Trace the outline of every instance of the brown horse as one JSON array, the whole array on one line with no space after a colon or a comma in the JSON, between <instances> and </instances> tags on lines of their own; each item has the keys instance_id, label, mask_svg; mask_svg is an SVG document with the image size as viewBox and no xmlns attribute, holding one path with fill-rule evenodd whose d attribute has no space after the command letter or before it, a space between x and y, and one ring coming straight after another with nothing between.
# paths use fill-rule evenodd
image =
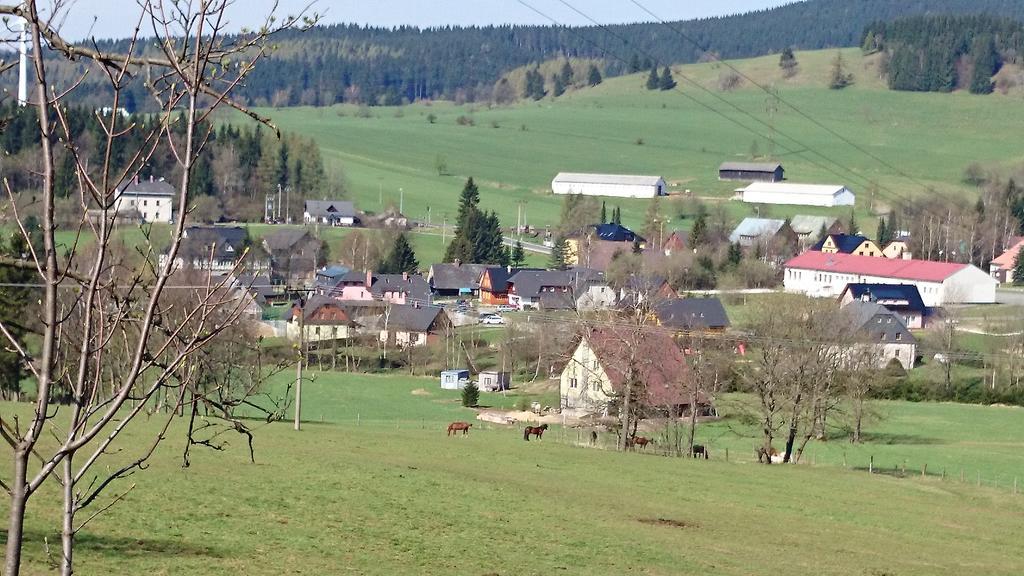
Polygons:
<instances>
[{"instance_id":1,"label":"brown horse","mask_svg":"<svg viewBox=\"0 0 1024 576\"><path fill-rule=\"evenodd\" d=\"M472 424L465 422L460 421L458 422L454 422L450 424L447 429L448 436L455 434L460 431L465 435L468 434L469 429L472 427Z\"/></svg>"},{"instance_id":2,"label":"brown horse","mask_svg":"<svg viewBox=\"0 0 1024 576\"><path fill-rule=\"evenodd\" d=\"M548 428L548 424L544 424L535 427L533 426L526 426L524 430L524 435L523 437L525 441L529 441L531 435L535 435L539 440L542 439L543 434Z\"/></svg>"},{"instance_id":3,"label":"brown horse","mask_svg":"<svg viewBox=\"0 0 1024 576\"><path fill-rule=\"evenodd\" d=\"M645 449L648 444L654 444L655 442L653 438L650 438L634 436L627 444L633 446L633 447L638 446Z\"/></svg>"}]
</instances>

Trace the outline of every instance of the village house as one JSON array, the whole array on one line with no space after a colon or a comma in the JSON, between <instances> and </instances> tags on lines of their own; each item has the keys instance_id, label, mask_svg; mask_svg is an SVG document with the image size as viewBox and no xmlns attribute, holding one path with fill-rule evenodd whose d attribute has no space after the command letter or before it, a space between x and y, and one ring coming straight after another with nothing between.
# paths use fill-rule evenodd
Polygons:
<instances>
[{"instance_id":1,"label":"village house","mask_svg":"<svg viewBox=\"0 0 1024 576\"><path fill-rule=\"evenodd\" d=\"M584 268L574 268L569 270L559 271L522 270L509 278L509 304L523 310L531 308L546 310L584 310L607 309L613 307L616 300L615 293L606 280L603 272Z\"/></svg>"},{"instance_id":2,"label":"village house","mask_svg":"<svg viewBox=\"0 0 1024 576\"><path fill-rule=\"evenodd\" d=\"M316 343L320 342L347 339L355 335L356 323L343 302L331 297L315 295L306 300L294 303L291 309L282 318L287 322L286 335L288 339L295 341L299 340L300 328L301 324L303 337L306 342Z\"/></svg>"},{"instance_id":3,"label":"village house","mask_svg":"<svg viewBox=\"0 0 1024 576\"><path fill-rule=\"evenodd\" d=\"M785 182L755 182L740 191L742 201L746 203L794 205L829 207L844 206L853 206L855 202L855 194L846 187L841 185L824 185L798 184Z\"/></svg>"},{"instance_id":4,"label":"village house","mask_svg":"<svg viewBox=\"0 0 1024 576\"><path fill-rule=\"evenodd\" d=\"M294 228L281 228L264 237L262 241L263 248L270 256L272 278L280 283L293 284L305 284L313 279L318 266L322 264L322 259L324 255L323 243L306 230Z\"/></svg>"},{"instance_id":5,"label":"village house","mask_svg":"<svg viewBox=\"0 0 1024 576\"><path fill-rule=\"evenodd\" d=\"M810 246L817 242L822 236L823 230L825 235L834 234L840 234L844 232L844 228L841 222L835 217L827 216L795 215L790 220L790 226L796 234L801 246Z\"/></svg>"},{"instance_id":6,"label":"village house","mask_svg":"<svg viewBox=\"0 0 1024 576\"><path fill-rule=\"evenodd\" d=\"M441 298L473 298L479 295L481 278L488 265L482 264L465 264L457 262L455 263L446 263L432 264L428 272L427 281L434 296Z\"/></svg>"},{"instance_id":7,"label":"village house","mask_svg":"<svg viewBox=\"0 0 1024 576\"><path fill-rule=\"evenodd\" d=\"M424 346L439 340L451 327L451 322L444 309L436 306L422 305L418 304L395 304L389 305L383 310L383 314L378 323L380 341L389 343L401 347L413 347Z\"/></svg>"},{"instance_id":8,"label":"village house","mask_svg":"<svg viewBox=\"0 0 1024 576\"><path fill-rule=\"evenodd\" d=\"M661 247L662 251L665 256L670 256L674 253L681 253L687 250L688 244L688 236L685 231L677 230L673 230L670 234L664 241Z\"/></svg>"},{"instance_id":9,"label":"village house","mask_svg":"<svg viewBox=\"0 0 1024 576\"><path fill-rule=\"evenodd\" d=\"M432 302L430 288L423 276L412 274L375 274L371 272L351 271L338 279L335 285L318 288L319 293L331 296L343 301L384 302L395 304L409 304L416 303L427 305Z\"/></svg>"},{"instance_id":10,"label":"village house","mask_svg":"<svg viewBox=\"0 0 1024 576\"><path fill-rule=\"evenodd\" d=\"M618 292L618 307L624 309L629 309L647 303L652 306L659 302L678 298L678 294L664 277L657 275L632 273L622 283Z\"/></svg>"},{"instance_id":11,"label":"village house","mask_svg":"<svg viewBox=\"0 0 1024 576\"><path fill-rule=\"evenodd\" d=\"M904 324L899 315L878 303L855 300L842 308L848 315L858 340L847 353L850 357L855 354L864 354L869 364L879 369L884 368L895 359L907 371L914 367L917 351L917 341Z\"/></svg>"},{"instance_id":12,"label":"village house","mask_svg":"<svg viewBox=\"0 0 1024 576\"><path fill-rule=\"evenodd\" d=\"M641 411L645 416L664 415L676 417L689 413L692 393L690 378L683 353L667 331L650 328L639 339L627 328L604 328L592 330L581 335L569 360L561 372L559 390L562 413L574 416L598 415L611 416L618 413L620 397L629 382L641 391ZM697 403L698 414L707 412L711 406L706 396L700 393Z\"/></svg>"},{"instance_id":13,"label":"village house","mask_svg":"<svg viewBox=\"0 0 1024 576\"><path fill-rule=\"evenodd\" d=\"M824 238L813 246L811 249L825 253L832 254L842 253L843 254L852 254L860 256L883 257L882 250L871 240L864 236L852 234L830 234Z\"/></svg>"},{"instance_id":14,"label":"village house","mask_svg":"<svg viewBox=\"0 0 1024 576\"><path fill-rule=\"evenodd\" d=\"M349 267L338 264L331 264L323 267L317 270L314 276L314 288L317 293L322 294L328 292L336 286L341 280L345 276L352 270Z\"/></svg>"},{"instance_id":15,"label":"village house","mask_svg":"<svg viewBox=\"0 0 1024 576\"><path fill-rule=\"evenodd\" d=\"M679 333L722 333L731 325L723 305L718 298L674 298L657 303L653 308L653 312L658 325Z\"/></svg>"},{"instance_id":16,"label":"village house","mask_svg":"<svg viewBox=\"0 0 1024 576\"><path fill-rule=\"evenodd\" d=\"M847 285L838 298L840 307L844 307L852 302L871 302L876 303L897 314L905 326L909 329L919 329L924 328L929 311L925 305L918 290L917 286L908 284L878 284L855 283Z\"/></svg>"},{"instance_id":17,"label":"village house","mask_svg":"<svg viewBox=\"0 0 1024 576\"><path fill-rule=\"evenodd\" d=\"M805 294L814 297L837 297L850 283L885 284L908 284L916 286L925 305L931 307L962 303L994 303L997 281L973 265L908 259L897 260L839 253L832 254L816 251L807 251L787 261L784 266L784 286L786 291Z\"/></svg>"},{"instance_id":18,"label":"village house","mask_svg":"<svg viewBox=\"0 0 1024 576\"><path fill-rule=\"evenodd\" d=\"M173 202L175 194L174 188L162 178L155 180L151 175L149 181L141 181L137 178L117 192L113 210L120 216L130 217L134 215L144 223L173 223Z\"/></svg>"},{"instance_id":19,"label":"village house","mask_svg":"<svg viewBox=\"0 0 1024 576\"><path fill-rule=\"evenodd\" d=\"M330 226L355 226L358 222L358 217L353 203L349 201L321 200L305 200L304 205L303 221L307 224L322 224Z\"/></svg>"},{"instance_id":20,"label":"village house","mask_svg":"<svg viewBox=\"0 0 1024 576\"><path fill-rule=\"evenodd\" d=\"M1008 245L1009 247L998 256L992 260L989 267L990 275L1000 283L1013 283L1013 272L1016 266L1018 256L1022 248L1024 248L1024 237L1013 237Z\"/></svg>"},{"instance_id":21,"label":"village house","mask_svg":"<svg viewBox=\"0 0 1024 576\"><path fill-rule=\"evenodd\" d=\"M910 259L913 257L910 249L909 238L905 237L901 237L892 240L882 248L882 255L887 258L894 259Z\"/></svg>"},{"instance_id":22,"label":"village house","mask_svg":"<svg viewBox=\"0 0 1024 576\"><path fill-rule=\"evenodd\" d=\"M175 269L188 269L205 270L216 273L238 273L263 274L269 272L270 262L261 247L252 245L248 232L245 228L234 226L190 226L185 229L174 264ZM169 253L162 253L159 258L159 265L164 267Z\"/></svg>"},{"instance_id":23,"label":"village house","mask_svg":"<svg viewBox=\"0 0 1024 576\"><path fill-rule=\"evenodd\" d=\"M552 192L557 195L579 194L589 196L604 196L628 198L651 198L668 194L665 180L658 176L626 175L576 173L563 172L558 174L552 181L551 186Z\"/></svg>"},{"instance_id":24,"label":"village house","mask_svg":"<svg viewBox=\"0 0 1024 576\"><path fill-rule=\"evenodd\" d=\"M719 168L719 180L727 181L731 180L748 181L780 182L784 180L784 167L779 163L728 162L723 162Z\"/></svg>"},{"instance_id":25,"label":"village house","mask_svg":"<svg viewBox=\"0 0 1024 576\"><path fill-rule=\"evenodd\" d=\"M604 270L617 253L631 254L636 247L642 251L647 247L647 240L626 227L612 223L606 223L589 226L566 238L567 247L565 255L565 263L570 266L579 266L596 269Z\"/></svg>"},{"instance_id":26,"label":"village house","mask_svg":"<svg viewBox=\"0 0 1024 576\"><path fill-rule=\"evenodd\" d=\"M509 304L510 279L519 272L524 270L539 271L535 269L506 267L496 266L488 266L484 270L479 281L479 296L481 304L497 306Z\"/></svg>"},{"instance_id":27,"label":"village house","mask_svg":"<svg viewBox=\"0 0 1024 576\"><path fill-rule=\"evenodd\" d=\"M798 240L797 235L784 219L777 219L745 217L729 236L729 243L737 243L744 248L754 248L759 246L765 251L771 244L796 244Z\"/></svg>"}]
</instances>

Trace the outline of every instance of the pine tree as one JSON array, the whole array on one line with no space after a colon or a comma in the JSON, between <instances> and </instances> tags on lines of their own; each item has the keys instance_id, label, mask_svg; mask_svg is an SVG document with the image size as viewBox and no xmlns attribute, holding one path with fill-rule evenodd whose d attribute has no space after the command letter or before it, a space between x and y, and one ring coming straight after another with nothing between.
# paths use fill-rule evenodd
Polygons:
<instances>
[{"instance_id":1,"label":"pine tree","mask_svg":"<svg viewBox=\"0 0 1024 576\"><path fill-rule=\"evenodd\" d=\"M969 91L974 94L991 94L994 87L992 77L998 69L998 55L993 37L986 34L976 38L972 46L971 55L974 65Z\"/></svg>"},{"instance_id":2,"label":"pine tree","mask_svg":"<svg viewBox=\"0 0 1024 576\"><path fill-rule=\"evenodd\" d=\"M876 238L879 246L884 246L890 242L890 232L884 217L880 217L879 219Z\"/></svg>"},{"instance_id":3,"label":"pine tree","mask_svg":"<svg viewBox=\"0 0 1024 576\"><path fill-rule=\"evenodd\" d=\"M474 253L474 239L478 234L477 229L480 223L480 216L478 207L479 201L479 190L471 176L465 184L460 196L459 210L457 214L455 235L445 254L445 262L451 262L458 261L471 264Z\"/></svg>"},{"instance_id":4,"label":"pine tree","mask_svg":"<svg viewBox=\"0 0 1024 576\"><path fill-rule=\"evenodd\" d=\"M739 265L742 260L743 255L742 248L738 241L730 244L728 250L726 261L730 268L734 268Z\"/></svg>"},{"instance_id":5,"label":"pine tree","mask_svg":"<svg viewBox=\"0 0 1024 576\"><path fill-rule=\"evenodd\" d=\"M590 64L588 71L588 85L592 87L596 86L602 83L603 80L601 74L595 64Z\"/></svg>"},{"instance_id":6,"label":"pine tree","mask_svg":"<svg viewBox=\"0 0 1024 576\"><path fill-rule=\"evenodd\" d=\"M385 261L381 266L381 272L388 274L410 273L411 274L418 272L419 264L416 258L415 254L404 233L397 237L390 253Z\"/></svg>"},{"instance_id":7,"label":"pine tree","mask_svg":"<svg viewBox=\"0 0 1024 576\"><path fill-rule=\"evenodd\" d=\"M816 239L815 244L821 243L829 236L829 232L827 228L824 223L823 223Z\"/></svg>"},{"instance_id":8,"label":"pine tree","mask_svg":"<svg viewBox=\"0 0 1024 576\"><path fill-rule=\"evenodd\" d=\"M574 78L574 71L570 62L566 60L563 65L560 72L559 77L561 81L563 88L571 86Z\"/></svg>"},{"instance_id":9,"label":"pine tree","mask_svg":"<svg viewBox=\"0 0 1024 576\"><path fill-rule=\"evenodd\" d=\"M785 78L790 78L796 75L798 68L798 63L792 48L786 47L783 51L780 57L779 65Z\"/></svg>"},{"instance_id":10,"label":"pine tree","mask_svg":"<svg viewBox=\"0 0 1024 576\"><path fill-rule=\"evenodd\" d=\"M652 66L647 80L645 86L647 90L655 90L659 88L660 84L660 79L658 75L656 66Z\"/></svg>"},{"instance_id":11,"label":"pine tree","mask_svg":"<svg viewBox=\"0 0 1024 576\"><path fill-rule=\"evenodd\" d=\"M523 267L525 260L525 252L521 241L517 240L510 254L510 263L512 267L519 268Z\"/></svg>"},{"instance_id":12,"label":"pine tree","mask_svg":"<svg viewBox=\"0 0 1024 576\"><path fill-rule=\"evenodd\" d=\"M662 71L658 86L660 90L666 91L674 89L677 85L668 66L665 66Z\"/></svg>"},{"instance_id":13,"label":"pine tree","mask_svg":"<svg viewBox=\"0 0 1024 576\"><path fill-rule=\"evenodd\" d=\"M479 402L479 389L475 381L470 380L461 391L461 402L463 407L476 407Z\"/></svg>"},{"instance_id":14,"label":"pine tree","mask_svg":"<svg viewBox=\"0 0 1024 576\"><path fill-rule=\"evenodd\" d=\"M1013 277L1012 279L1013 283L1019 285L1024 283L1024 246L1019 251L1017 255L1013 272Z\"/></svg>"},{"instance_id":15,"label":"pine tree","mask_svg":"<svg viewBox=\"0 0 1024 576\"><path fill-rule=\"evenodd\" d=\"M851 209L850 216L848 222L848 228L847 233L853 235L859 234L859 227L855 215L855 211Z\"/></svg>"},{"instance_id":16,"label":"pine tree","mask_svg":"<svg viewBox=\"0 0 1024 576\"><path fill-rule=\"evenodd\" d=\"M606 203L605 201L602 201L600 221L601 225L608 222L607 218Z\"/></svg>"},{"instance_id":17,"label":"pine tree","mask_svg":"<svg viewBox=\"0 0 1024 576\"><path fill-rule=\"evenodd\" d=\"M289 177L288 166L289 154L287 140L281 140L278 151L275 167L275 183L283 187L287 186L289 182L288 175Z\"/></svg>"},{"instance_id":18,"label":"pine tree","mask_svg":"<svg viewBox=\"0 0 1024 576\"><path fill-rule=\"evenodd\" d=\"M633 53L628 66L628 72L631 74L639 72L642 68L641 67L641 63L637 54Z\"/></svg>"},{"instance_id":19,"label":"pine tree","mask_svg":"<svg viewBox=\"0 0 1024 576\"><path fill-rule=\"evenodd\" d=\"M845 63L841 52L837 51L836 55L832 63L832 67L830 75L829 88L835 90L840 90L846 88L854 83L854 76L846 70Z\"/></svg>"},{"instance_id":20,"label":"pine tree","mask_svg":"<svg viewBox=\"0 0 1024 576\"><path fill-rule=\"evenodd\" d=\"M705 244L708 242L708 234L706 216L705 214L699 214L695 220L689 239L691 248L695 248Z\"/></svg>"},{"instance_id":21,"label":"pine tree","mask_svg":"<svg viewBox=\"0 0 1024 576\"><path fill-rule=\"evenodd\" d=\"M32 281L32 273L28 268L0 265L0 284L13 285L0 291L0 322L7 330L9 334L4 338L11 337L25 348L25 339L29 332L25 319L31 317L33 297L31 289L17 286ZM25 374L24 365L20 356L9 342L0 348L0 389L8 398L20 394L22 378ZM24 260L29 250L21 234L12 234L10 242L0 244L0 253L14 260Z\"/></svg>"},{"instance_id":22,"label":"pine tree","mask_svg":"<svg viewBox=\"0 0 1024 576\"><path fill-rule=\"evenodd\" d=\"M559 75L556 74L552 76L552 85L553 83L552 93L553 97L558 97L564 94L565 90L565 86L562 79Z\"/></svg>"},{"instance_id":23,"label":"pine tree","mask_svg":"<svg viewBox=\"0 0 1024 576\"><path fill-rule=\"evenodd\" d=\"M549 262L549 268L555 270L562 270L566 269L566 261L568 254L568 241L563 237L559 237L555 242L551 250Z\"/></svg>"},{"instance_id":24,"label":"pine tree","mask_svg":"<svg viewBox=\"0 0 1024 576\"><path fill-rule=\"evenodd\" d=\"M612 223L616 225L621 226L621 208L618 206L616 206L613 212Z\"/></svg>"}]
</instances>

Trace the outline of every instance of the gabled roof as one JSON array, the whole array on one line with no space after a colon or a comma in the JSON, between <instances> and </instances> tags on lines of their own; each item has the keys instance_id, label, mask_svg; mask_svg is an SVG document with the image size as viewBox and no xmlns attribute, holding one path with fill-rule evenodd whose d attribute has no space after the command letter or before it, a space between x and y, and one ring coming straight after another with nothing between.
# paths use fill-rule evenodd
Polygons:
<instances>
[{"instance_id":1,"label":"gabled roof","mask_svg":"<svg viewBox=\"0 0 1024 576\"><path fill-rule=\"evenodd\" d=\"M167 182L162 179L151 181L144 181L129 183L123 188L122 193L126 195L149 196L166 196L171 197L175 195L175 189Z\"/></svg>"},{"instance_id":2,"label":"gabled roof","mask_svg":"<svg viewBox=\"0 0 1024 576\"><path fill-rule=\"evenodd\" d=\"M399 305L390 305L390 310L387 314L387 326L389 331L398 330L404 330L416 332L427 332L434 328L436 322L446 314L442 308L433 306ZM380 327L384 325L382 320Z\"/></svg>"},{"instance_id":3,"label":"gabled roof","mask_svg":"<svg viewBox=\"0 0 1024 576\"><path fill-rule=\"evenodd\" d=\"M772 173L783 166L779 163L763 163L741 162L724 162L719 166L719 171L734 171L757 172Z\"/></svg>"},{"instance_id":4,"label":"gabled roof","mask_svg":"<svg viewBox=\"0 0 1024 576\"><path fill-rule=\"evenodd\" d=\"M868 342L915 344L916 340L906 327L898 314L877 303L869 302L854 301L842 309L850 316L853 325L861 335L865 336Z\"/></svg>"},{"instance_id":5,"label":"gabled roof","mask_svg":"<svg viewBox=\"0 0 1024 576\"><path fill-rule=\"evenodd\" d=\"M586 268L574 268L565 271L527 270L522 270L513 275L508 281L515 287L515 293L520 297L533 298L548 294L541 290L549 287L570 289L570 297L581 293L588 285L605 283L604 273L597 270Z\"/></svg>"},{"instance_id":6,"label":"gabled roof","mask_svg":"<svg viewBox=\"0 0 1024 576\"><path fill-rule=\"evenodd\" d=\"M429 283L434 290L478 290L483 272L489 267L484 264L463 264L441 263L431 265L428 273Z\"/></svg>"},{"instance_id":7,"label":"gabled roof","mask_svg":"<svg viewBox=\"0 0 1024 576\"><path fill-rule=\"evenodd\" d=\"M266 298L276 294L277 292L271 281L270 277L265 275L255 276L246 274L242 274L237 276L235 284L240 289L248 290L252 295L257 304L262 305L266 304Z\"/></svg>"},{"instance_id":8,"label":"gabled roof","mask_svg":"<svg viewBox=\"0 0 1024 576\"><path fill-rule=\"evenodd\" d=\"M268 251L275 252L289 252L296 249L297 244L305 240L316 241L305 229L291 228L282 228L264 237L263 242Z\"/></svg>"},{"instance_id":9,"label":"gabled roof","mask_svg":"<svg viewBox=\"0 0 1024 576\"><path fill-rule=\"evenodd\" d=\"M592 173L581 173L559 172L551 182L566 183L595 184L630 185L641 185L654 186L663 180L660 176L636 175L624 175Z\"/></svg>"},{"instance_id":10,"label":"gabled roof","mask_svg":"<svg viewBox=\"0 0 1024 576\"><path fill-rule=\"evenodd\" d=\"M824 238L815 244L811 249L821 251L827 238L831 238L839 251L845 254L851 254L865 242L869 240L866 236L850 234L831 234Z\"/></svg>"},{"instance_id":11,"label":"gabled roof","mask_svg":"<svg viewBox=\"0 0 1024 576\"><path fill-rule=\"evenodd\" d=\"M746 217L733 231L728 238L731 243L739 242L743 238L748 238L771 237L778 233L785 223L785 220L764 218Z\"/></svg>"},{"instance_id":12,"label":"gabled roof","mask_svg":"<svg viewBox=\"0 0 1024 576\"><path fill-rule=\"evenodd\" d=\"M840 297L841 301L847 292L851 295L852 299L858 301L865 300L880 304L893 311L914 311L926 314L927 309L916 285L908 284L851 283L847 285Z\"/></svg>"},{"instance_id":13,"label":"gabled roof","mask_svg":"<svg viewBox=\"0 0 1024 576\"><path fill-rule=\"evenodd\" d=\"M1024 239L1020 239L1015 243L1014 243L1001 254L991 261L991 265L995 265L1002 270L1012 270L1016 265L1017 257L1022 247L1024 247Z\"/></svg>"},{"instance_id":14,"label":"gabled roof","mask_svg":"<svg viewBox=\"0 0 1024 576\"><path fill-rule=\"evenodd\" d=\"M244 247L249 238L247 230L241 227L215 226L190 226L185 229L179 252L183 257L204 259L208 257L211 244L215 246L213 256L215 260L236 260L242 257Z\"/></svg>"},{"instance_id":15,"label":"gabled roof","mask_svg":"<svg viewBox=\"0 0 1024 576\"><path fill-rule=\"evenodd\" d=\"M823 228L828 229L836 223L837 218L829 216L796 215L791 218L790 223L791 228L799 235L812 235L816 236Z\"/></svg>"},{"instance_id":16,"label":"gabled roof","mask_svg":"<svg viewBox=\"0 0 1024 576\"><path fill-rule=\"evenodd\" d=\"M677 298L658 303L653 309L661 324L666 327L681 330L719 329L728 327L730 323L724 308L720 300L716 298Z\"/></svg>"},{"instance_id":17,"label":"gabled roof","mask_svg":"<svg viewBox=\"0 0 1024 576\"><path fill-rule=\"evenodd\" d=\"M889 278L904 280L934 282L941 282L953 275L969 267L969 264L950 263L908 259L894 259L846 254L829 254L817 251L809 250L787 261L784 267L798 269Z\"/></svg>"},{"instance_id":18,"label":"gabled roof","mask_svg":"<svg viewBox=\"0 0 1024 576\"><path fill-rule=\"evenodd\" d=\"M665 240L662 245L662 250L682 250L686 249L689 237L685 231L679 230L673 230Z\"/></svg>"},{"instance_id":19,"label":"gabled roof","mask_svg":"<svg viewBox=\"0 0 1024 576\"><path fill-rule=\"evenodd\" d=\"M305 301L301 309L305 316L305 320L311 323L315 323L312 319L323 307L335 307L342 311L347 321L350 322L348 312L346 308L347 303L341 301L332 297L320 295L313 295ZM296 312L300 306L300 302L294 302L289 310L281 317L286 321L290 321L295 318Z\"/></svg>"},{"instance_id":20,"label":"gabled roof","mask_svg":"<svg viewBox=\"0 0 1024 576\"><path fill-rule=\"evenodd\" d=\"M636 338L628 327L610 327L590 330L584 337L615 390L621 390L630 376L630 369L635 370L634 379L645 387L646 403L650 406L665 406L689 404L690 392L687 387L689 376L684 355L668 331L649 328L645 329L642 338ZM700 397L699 402L705 402L706 398ZM635 360L630 367L630 357Z\"/></svg>"},{"instance_id":21,"label":"gabled roof","mask_svg":"<svg viewBox=\"0 0 1024 576\"><path fill-rule=\"evenodd\" d=\"M647 241L631 230L621 225L613 223L598 224L593 226L597 238L604 241L615 242L631 242L638 241L642 243Z\"/></svg>"},{"instance_id":22,"label":"gabled roof","mask_svg":"<svg viewBox=\"0 0 1024 576\"><path fill-rule=\"evenodd\" d=\"M307 200L304 204L304 209L310 216L318 218L330 216L337 217L355 217L356 213L353 202L349 201L321 200Z\"/></svg>"},{"instance_id":23,"label":"gabled roof","mask_svg":"<svg viewBox=\"0 0 1024 576\"><path fill-rule=\"evenodd\" d=\"M515 268L496 266L487 266L483 271L479 280L479 284L482 285L484 276L489 276L490 282L491 290L497 292L504 292L508 287L509 279L516 274L521 271L527 270L532 271L538 271L537 269L525 268Z\"/></svg>"},{"instance_id":24,"label":"gabled roof","mask_svg":"<svg viewBox=\"0 0 1024 576\"><path fill-rule=\"evenodd\" d=\"M375 274L373 278L373 283L369 291L374 297L382 297L385 292L404 292L408 300L427 304L430 300L430 288L425 279L417 274Z\"/></svg>"}]
</instances>

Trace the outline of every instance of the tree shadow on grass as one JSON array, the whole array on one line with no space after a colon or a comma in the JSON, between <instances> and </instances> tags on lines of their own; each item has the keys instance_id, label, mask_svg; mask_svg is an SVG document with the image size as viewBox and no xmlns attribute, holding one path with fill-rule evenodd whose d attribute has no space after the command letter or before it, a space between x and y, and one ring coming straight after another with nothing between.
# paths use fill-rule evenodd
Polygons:
<instances>
[{"instance_id":1,"label":"tree shadow on grass","mask_svg":"<svg viewBox=\"0 0 1024 576\"><path fill-rule=\"evenodd\" d=\"M911 434L868 433L862 433L862 442L865 444L888 445L934 445L947 444L947 441L937 438Z\"/></svg>"},{"instance_id":2,"label":"tree shadow on grass","mask_svg":"<svg viewBox=\"0 0 1024 576\"><path fill-rule=\"evenodd\" d=\"M82 532L76 538L76 553L95 553L103 555L115 555L123 557L137 555L155 555L179 557L185 556L215 558L226 557L223 551L213 546L191 542L183 539L153 538L133 538ZM26 531L24 537L25 548L37 545L43 546L44 540L48 542L51 553L60 556L60 534ZM0 545L7 545L7 530L0 530Z\"/></svg>"}]
</instances>

